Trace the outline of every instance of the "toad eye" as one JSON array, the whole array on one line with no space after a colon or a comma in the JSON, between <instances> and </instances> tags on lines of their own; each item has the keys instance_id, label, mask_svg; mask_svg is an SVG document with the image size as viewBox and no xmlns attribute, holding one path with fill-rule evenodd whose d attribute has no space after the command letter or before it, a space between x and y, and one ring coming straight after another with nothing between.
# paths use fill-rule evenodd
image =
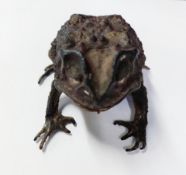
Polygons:
<instances>
[{"instance_id":1,"label":"toad eye","mask_svg":"<svg viewBox=\"0 0 186 175\"><path fill-rule=\"evenodd\" d=\"M83 81L85 73L85 68L84 59L80 52L74 51L66 50L61 52L61 63L62 61L61 68L61 74L63 74L65 78L66 79L70 82L69 83L73 84L73 85L81 83Z\"/></svg>"},{"instance_id":2,"label":"toad eye","mask_svg":"<svg viewBox=\"0 0 186 175\"><path fill-rule=\"evenodd\" d=\"M115 80L118 81L119 81L126 78L129 74L131 71L133 67L133 63L135 59L137 54L137 50L135 49L136 50L126 51L121 51L118 55L116 59L115 68L114 67L115 71Z\"/></svg>"}]
</instances>

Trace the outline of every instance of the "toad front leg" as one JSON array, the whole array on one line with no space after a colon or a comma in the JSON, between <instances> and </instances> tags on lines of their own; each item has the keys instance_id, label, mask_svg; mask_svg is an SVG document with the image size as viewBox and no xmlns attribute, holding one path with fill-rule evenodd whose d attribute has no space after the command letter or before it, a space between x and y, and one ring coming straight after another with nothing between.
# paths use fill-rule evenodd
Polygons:
<instances>
[{"instance_id":1,"label":"toad front leg","mask_svg":"<svg viewBox=\"0 0 186 175\"><path fill-rule=\"evenodd\" d=\"M43 127L39 133L38 133L34 139L34 141L41 137L41 140L39 148L42 149L48 137L54 132L60 130L66 133L71 133L66 127L67 124L71 123L75 125L76 127L76 123L75 120L71 117L66 117L62 115L58 112L58 108L59 98L61 94L55 87L53 82L50 94L48 100L47 108L46 112L45 123Z\"/></svg>"},{"instance_id":2,"label":"toad front leg","mask_svg":"<svg viewBox=\"0 0 186 175\"><path fill-rule=\"evenodd\" d=\"M147 120L148 104L146 88L142 85L139 89L131 94L134 102L135 110L135 115L134 120L129 122L120 120L114 121L114 125L120 125L125 127L129 130L128 131L125 135L121 137L121 140L124 140L132 136L135 138L135 143L133 147L126 149L126 151L132 151L138 149L136 148L144 149L146 146L146 132Z\"/></svg>"}]
</instances>

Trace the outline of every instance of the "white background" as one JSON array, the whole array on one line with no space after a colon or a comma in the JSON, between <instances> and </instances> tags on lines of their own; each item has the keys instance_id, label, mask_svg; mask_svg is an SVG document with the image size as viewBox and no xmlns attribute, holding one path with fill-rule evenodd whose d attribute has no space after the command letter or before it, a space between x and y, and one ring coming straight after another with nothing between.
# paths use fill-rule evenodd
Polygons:
<instances>
[{"instance_id":1,"label":"white background","mask_svg":"<svg viewBox=\"0 0 186 175\"><path fill-rule=\"evenodd\" d=\"M46 175L56 174L69 175L79 174L84 175L100 175L104 174L111 175L163 175L167 174L172 175L186 175L185 165L186 157L186 116L185 112L186 104L186 77L186 2L182 1L158 1L104 0L96 0L90 1L86 0L70 0L66 1L60 0L26 0L6 1L0 0L0 7L0 119L0 175L31 175L35 174ZM66 97L62 96L62 104L66 104L63 113L65 115L74 116L78 124L76 128L71 125L67 126L72 132L72 137L61 132L56 134L49 143L46 150L43 152L38 149L38 144L33 142L33 138L40 129L44 123L45 110L52 77L46 80L43 86L39 87L37 83L38 78L43 72L43 68L51 63L47 56L50 45L60 27L73 13L79 13L95 15L120 14L129 22L136 31L144 46L145 53L147 57L146 64L152 69L149 71L143 70L144 74L145 84L148 90L149 106L147 136L148 148L144 151L138 151L130 154L125 152L123 148L130 144L132 140L122 141L119 138L125 130L121 127L112 125L113 120L118 119L122 119L126 120L130 118L130 112L128 104L125 100L110 110L99 114L88 112L79 108Z\"/></svg>"}]
</instances>

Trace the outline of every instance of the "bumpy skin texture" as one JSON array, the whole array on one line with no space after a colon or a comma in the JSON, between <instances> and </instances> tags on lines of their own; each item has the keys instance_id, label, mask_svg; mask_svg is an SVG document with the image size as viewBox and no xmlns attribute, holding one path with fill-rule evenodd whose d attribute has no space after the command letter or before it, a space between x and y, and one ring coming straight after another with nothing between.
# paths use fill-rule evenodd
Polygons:
<instances>
[{"instance_id":1,"label":"bumpy skin texture","mask_svg":"<svg viewBox=\"0 0 186 175\"><path fill-rule=\"evenodd\" d=\"M128 151L132 151L138 148L144 149L146 145L147 105L147 98L146 89L143 85L142 71L145 61L145 57L142 45L135 32L127 22L120 15L100 16L97 17L93 16L79 15L75 14L64 24L58 32L57 36L52 43L49 52L49 56L53 63L45 69L45 74L40 78L39 83L41 83L45 77L54 72L55 74L55 78L52 85L52 89L49 97L46 115L46 121L43 128L36 137L35 140L43 134L44 135L39 148L42 148L45 141L54 130L63 130L64 132L71 133L64 126L69 123L77 124L72 117L65 117L58 113L57 108L60 94L63 92L71 98L78 104L86 109L99 112L109 109L118 103L128 95L132 96L136 110L134 120L130 122L120 121L115 121L114 124L122 125L128 128L128 133L121 138L123 140L131 136L135 137L135 145L127 150Z\"/></svg>"},{"instance_id":2,"label":"bumpy skin texture","mask_svg":"<svg viewBox=\"0 0 186 175\"><path fill-rule=\"evenodd\" d=\"M78 15L73 15L67 23L63 25L56 38L50 51L51 55L56 55L51 57L51 58L55 65L58 61L56 56L61 48L69 50L76 50L80 52L84 58L87 64L86 67L90 66L89 67L87 75L90 71L94 75L92 80L95 86L99 87L99 77L101 82L104 79L99 76L104 76L110 79L109 84L111 80L115 70L110 69L110 64L114 64L116 56L120 51L125 50L130 50L134 48L138 49L139 55L137 61L135 62L136 66L133 74L135 79L141 79L139 72L140 72L144 64L145 58L142 47L141 43L133 30L125 21L122 17L117 15L109 16L97 17ZM116 104L129 93L128 92L134 89L139 86L135 81L134 85L129 82L121 85L115 84L110 85L108 89L108 98L105 97L103 102L97 103L95 96L91 90L86 85L78 90L70 87L73 87L66 82L69 80L64 80L61 84L57 81L56 85L58 89L64 92L80 105L91 110L105 110L111 107ZM85 89L90 94L88 97L82 94L82 89ZM93 63L98 62L96 63L103 66L98 71L98 67ZM108 66L108 70L105 74L100 71L107 69ZM129 88L124 91L122 86L126 86ZM108 55L112 57L109 59ZM105 64L101 63L105 61Z\"/></svg>"}]
</instances>

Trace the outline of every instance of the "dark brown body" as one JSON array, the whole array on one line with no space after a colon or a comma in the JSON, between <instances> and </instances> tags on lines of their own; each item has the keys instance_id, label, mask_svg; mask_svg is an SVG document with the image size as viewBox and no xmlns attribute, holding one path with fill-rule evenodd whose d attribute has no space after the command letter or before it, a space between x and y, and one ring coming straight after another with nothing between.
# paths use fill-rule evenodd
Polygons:
<instances>
[{"instance_id":1,"label":"dark brown body","mask_svg":"<svg viewBox=\"0 0 186 175\"><path fill-rule=\"evenodd\" d=\"M80 52L85 60L84 66L84 70L86 75L92 74L91 78L85 76L82 84L78 87L74 85L68 79L68 78L58 81L58 77L55 83L58 90L63 92L66 94L76 102L82 106L90 110L100 111L108 109L122 100L128 94L138 88L139 88L142 80L141 73L142 68L144 65L145 58L142 47L141 43L137 37L134 31L130 26L121 16L117 15L96 17L92 16L76 15L72 15L69 21L65 23L62 27L53 43L52 42L52 47L49 53L50 57L55 64L58 60L57 54L60 49L73 50ZM120 51L127 50L131 50L135 48L139 49L138 50L138 55L137 59L135 63L135 69L131 73L130 78L122 83L117 83L113 78L115 65L117 60L117 56ZM107 76L108 85L107 86L105 92L102 97L98 99L96 95L96 89L99 85L95 83L99 81L97 80L103 78L100 76ZM107 69L105 74L102 72ZM97 67L101 65L101 69ZM57 70L55 74L58 74ZM91 84L92 81L94 85Z\"/></svg>"},{"instance_id":2,"label":"dark brown body","mask_svg":"<svg viewBox=\"0 0 186 175\"><path fill-rule=\"evenodd\" d=\"M123 136L122 140L132 136L136 137L136 144L130 149L127 151L131 151L139 147L144 148L146 144L145 135L146 137L147 113L147 103L146 90L143 84L142 69L145 63L145 57L142 45L136 34L129 24L119 15L101 16L93 16L79 15L75 14L62 26L52 44L49 54L53 64L47 68L45 74L41 77L40 82L41 82L43 78L53 72L55 73L55 78L53 82L52 89L49 99L46 115L46 121L44 128L46 130L52 122L53 128L50 128L51 131L56 130L55 127L58 127L64 131L71 132L65 128L65 124L72 122L75 124L74 118L67 118L67 121L61 121L66 118L57 113L57 108L60 94L63 92L81 106L89 110L100 112L109 109L118 103L128 95L132 95L136 111L134 122L115 121L114 124L123 125L129 129L128 135ZM41 145L41 149L46 139L51 133L46 133ZM42 130L35 138L40 137L41 134L47 132ZM56 120L58 118L60 122Z\"/></svg>"}]
</instances>

